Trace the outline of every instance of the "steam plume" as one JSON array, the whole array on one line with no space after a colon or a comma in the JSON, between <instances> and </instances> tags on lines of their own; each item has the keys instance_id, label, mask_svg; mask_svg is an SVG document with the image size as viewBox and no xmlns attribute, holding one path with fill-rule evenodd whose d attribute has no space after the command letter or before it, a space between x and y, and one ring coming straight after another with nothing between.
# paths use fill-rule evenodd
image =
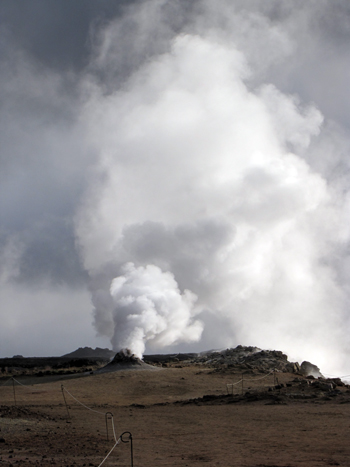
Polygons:
<instances>
[{"instance_id":1,"label":"steam plume","mask_svg":"<svg viewBox=\"0 0 350 467\"><path fill-rule=\"evenodd\" d=\"M196 296L187 290L181 295L172 274L162 272L158 267L151 265L144 267L135 268L132 263L128 263L123 268L124 275L113 279L110 290L115 308L111 317L114 322L114 332L112 340L113 347L131 348L137 356L142 357L147 341L152 340L154 345L170 345L179 341L198 341L202 331L202 324L198 321L192 322L193 309Z\"/></svg>"},{"instance_id":2,"label":"steam plume","mask_svg":"<svg viewBox=\"0 0 350 467\"><path fill-rule=\"evenodd\" d=\"M328 359L326 340L339 358L347 343L340 324L346 320L345 309L346 298L330 258L344 243L345 238L341 215L345 200L340 197L337 184L331 184L326 175L312 166L310 154L317 152L323 157L325 134L322 129L323 116L317 108L279 90L271 83L258 82L257 70L261 73L262 65L242 43L242 37L225 37L217 28L205 33L198 21L190 32L178 34L161 50L152 49L147 61L140 61L121 87L113 89L113 60L117 58L112 39L118 36L119 23L107 27L95 66L108 71L109 87L107 91L92 77L85 83L88 100L82 116L82 124L99 157L76 222L76 230L85 265L90 274L97 331L110 337L115 350L127 346L140 356L147 345L158 349L178 343L198 341L202 330L201 321L193 321L194 314L203 322L202 349L208 345L222 347L238 343L285 349L296 358L310 358L322 366ZM291 51L291 39L280 30L283 40L269 59L266 55L265 68ZM247 28L248 38L259 48L248 17L239 17Z\"/></svg>"},{"instance_id":3,"label":"steam plume","mask_svg":"<svg viewBox=\"0 0 350 467\"><path fill-rule=\"evenodd\" d=\"M350 71L349 1L345 0L294 0L289 2L252 0L163 0L119 1L90 2L83 15L78 2L41 2L40 18L36 13L36 2L28 2L26 9L18 9L16 2L0 2L1 105L0 190L0 294L3 307L0 330L0 355L60 355L84 345L104 347L111 341L116 351L130 342L136 353L195 351L241 344L283 349L291 359L313 361L326 373L348 374L350 299L349 212L350 132L348 78ZM91 325L91 296L93 301L95 331Z\"/></svg>"}]
</instances>

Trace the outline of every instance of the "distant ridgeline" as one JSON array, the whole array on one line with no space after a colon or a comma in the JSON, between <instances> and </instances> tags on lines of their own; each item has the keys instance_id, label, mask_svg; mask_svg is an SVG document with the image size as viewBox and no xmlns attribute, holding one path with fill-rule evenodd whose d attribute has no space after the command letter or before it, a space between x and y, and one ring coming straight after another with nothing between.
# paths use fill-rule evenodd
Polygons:
<instances>
[{"instance_id":1,"label":"distant ridgeline","mask_svg":"<svg viewBox=\"0 0 350 467\"><path fill-rule=\"evenodd\" d=\"M95 358L112 359L114 356L116 352L111 350L107 348L102 349L97 347L94 349L87 347L81 348L81 347L76 350L70 353L64 355L61 357L68 358L66 357L73 358Z\"/></svg>"},{"instance_id":2,"label":"distant ridgeline","mask_svg":"<svg viewBox=\"0 0 350 467\"><path fill-rule=\"evenodd\" d=\"M91 371L107 364L116 353L107 349L84 347L86 348L80 348L68 354L58 357L24 357L20 355L16 355L11 358L0 358L0 375L12 374L14 375L30 373L41 376L60 373L77 372Z\"/></svg>"}]
</instances>

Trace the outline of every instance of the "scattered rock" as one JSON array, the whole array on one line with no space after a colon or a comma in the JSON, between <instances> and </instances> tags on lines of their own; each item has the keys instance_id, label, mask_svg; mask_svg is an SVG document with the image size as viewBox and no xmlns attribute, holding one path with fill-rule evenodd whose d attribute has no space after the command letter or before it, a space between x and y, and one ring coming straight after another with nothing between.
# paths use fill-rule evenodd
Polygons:
<instances>
[{"instance_id":1,"label":"scattered rock","mask_svg":"<svg viewBox=\"0 0 350 467\"><path fill-rule=\"evenodd\" d=\"M327 380L330 381L336 386L344 387L347 385L339 378L332 378Z\"/></svg>"},{"instance_id":2,"label":"scattered rock","mask_svg":"<svg viewBox=\"0 0 350 467\"><path fill-rule=\"evenodd\" d=\"M324 391L332 391L334 388L333 383L329 382L325 382L317 380L318 381L313 382L312 385L312 386L320 389Z\"/></svg>"}]
</instances>

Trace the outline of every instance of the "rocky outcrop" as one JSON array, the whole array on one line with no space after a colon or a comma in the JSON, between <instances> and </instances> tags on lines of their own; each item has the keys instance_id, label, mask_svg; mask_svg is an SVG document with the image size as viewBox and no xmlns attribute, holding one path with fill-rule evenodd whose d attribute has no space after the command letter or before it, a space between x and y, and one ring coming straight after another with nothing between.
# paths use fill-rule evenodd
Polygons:
<instances>
[{"instance_id":1,"label":"rocky outcrop","mask_svg":"<svg viewBox=\"0 0 350 467\"><path fill-rule=\"evenodd\" d=\"M278 350L263 350L254 346L245 346L239 345L236 347L223 350L213 350L196 354L156 355L151 355L145 356L145 361L164 366L172 365L177 363L181 366L188 364L203 365L214 368L217 371L250 371L267 372L275 370L282 372L301 374L304 376L312 375L316 377L322 376L317 366L305 361L300 366L298 362L290 362L286 354Z\"/></svg>"},{"instance_id":2,"label":"rocky outcrop","mask_svg":"<svg viewBox=\"0 0 350 467\"><path fill-rule=\"evenodd\" d=\"M217 368L247 369L261 371L263 372L275 369L284 372L293 372L298 373L300 369L298 362L289 362L287 355L280 351L276 350L263 350L256 347L239 345L235 348L227 349L226 350L203 353L198 356L195 361L202 364L216 367Z\"/></svg>"}]
</instances>

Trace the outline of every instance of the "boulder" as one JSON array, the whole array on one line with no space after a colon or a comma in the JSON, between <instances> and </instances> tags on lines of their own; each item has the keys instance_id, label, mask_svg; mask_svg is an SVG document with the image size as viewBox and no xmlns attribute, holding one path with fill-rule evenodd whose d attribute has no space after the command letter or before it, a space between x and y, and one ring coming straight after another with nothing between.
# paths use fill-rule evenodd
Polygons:
<instances>
[{"instance_id":1,"label":"boulder","mask_svg":"<svg viewBox=\"0 0 350 467\"><path fill-rule=\"evenodd\" d=\"M323 377L323 375L321 373L319 368L315 365L307 361L303 361L300 367L300 373L305 376L313 375L312 376L316 377L314 378Z\"/></svg>"}]
</instances>

